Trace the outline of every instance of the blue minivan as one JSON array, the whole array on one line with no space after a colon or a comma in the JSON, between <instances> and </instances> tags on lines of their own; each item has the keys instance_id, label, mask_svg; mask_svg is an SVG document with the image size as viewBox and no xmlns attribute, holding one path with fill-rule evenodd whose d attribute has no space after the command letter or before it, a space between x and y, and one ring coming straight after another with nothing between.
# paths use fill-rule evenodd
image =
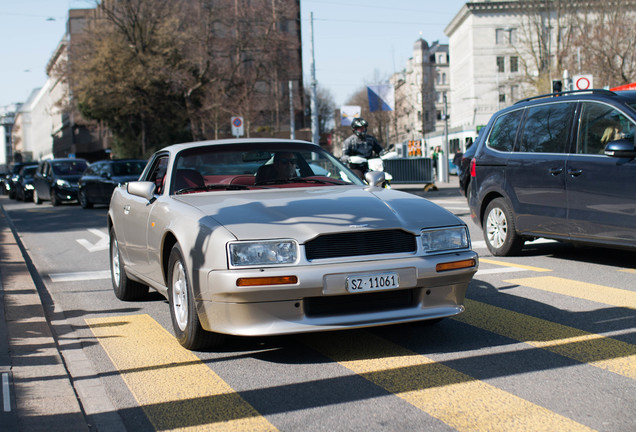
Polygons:
<instances>
[{"instance_id":1,"label":"blue minivan","mask_svg":"<svg viewBox=\"0 0 636 432\"><path fill-rule=\"evenodd\" d=\"M526 241L543 238L575 243L636 250L636 91L615 91L595 89L546 95L525 99L496 113L482 132L484 136L478 142L471 168L469 203L472 220L482 228L487 246L493 255L504 256L518 254Z\"/></svg>"}]
</instances>

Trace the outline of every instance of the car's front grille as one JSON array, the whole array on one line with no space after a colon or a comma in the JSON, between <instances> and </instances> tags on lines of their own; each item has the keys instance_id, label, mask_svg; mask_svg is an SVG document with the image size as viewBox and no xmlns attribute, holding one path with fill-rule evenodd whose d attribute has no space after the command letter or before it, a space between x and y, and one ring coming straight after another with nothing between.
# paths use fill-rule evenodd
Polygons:
<instances>
[{"instance_id":1,"label":"car's front grille","mask_svg":"<svg viewBox=\"0 0 636 432\"><path fill-rule=\"evenodd\" d=\"M415 306L416 302L415 289L406 289L408 290L385 291L382 292L320 297L304 298L304 304L305 314L309 317L321 317L385 311L408 308Z\"/></svg>"},{"instance_id":2,"label":"car's front grille","mask_svg":"<svg viewBox=\"0 0 636 432\"><path fill-rule=\"evenodd\" d=\"M416 238L413 234L400 230L380 230L376 231L365 231L330 234L320 236L310 241L305 244L306 257L308 260L356 256L413 252L417 250Z\"/></svg>"}]
</instances>

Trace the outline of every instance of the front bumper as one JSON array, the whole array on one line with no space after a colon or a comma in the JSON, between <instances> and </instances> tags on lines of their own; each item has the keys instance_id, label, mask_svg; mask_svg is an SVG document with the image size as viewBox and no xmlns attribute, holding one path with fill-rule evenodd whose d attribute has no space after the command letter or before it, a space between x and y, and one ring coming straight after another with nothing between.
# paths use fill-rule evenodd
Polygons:
<instances>
[{"instance_id":1,"label":"front bumper","mask_svg":"<svg viewBox=\"0 0 636 432\"><path fill-rule=\"evenodd\" d=\"M56 186L53 190L56 196L56 199L61 202L64 201L78 201L78 188L76 187L66 188L68 187L58 187Z\"/></svg>"},{"instance_id":2,"label":"front bumper","mask_svg":"<svg viewBox=\"0 0 636 432\"><path fill-rule=\"evenodd\" d=\"M206 330L227 334L248 336L289 334L366 327L447 317L459 314L464 310L463 303L467 287L478 268L478 256L473 250L441 255L340 263L318 264L273 268L214 271L199 275L204 282L196 301L201 324ZM395 272L399 274L400 286L396 289L350 294L345 287L346 278L350 275ZM260 277L296 275L299 281L293 285L237 287L236 280L240 277ZM473 267L441 272L436 271L437 264L467 260L472 259L476 262Z\"/></svg>"}]
</instances>

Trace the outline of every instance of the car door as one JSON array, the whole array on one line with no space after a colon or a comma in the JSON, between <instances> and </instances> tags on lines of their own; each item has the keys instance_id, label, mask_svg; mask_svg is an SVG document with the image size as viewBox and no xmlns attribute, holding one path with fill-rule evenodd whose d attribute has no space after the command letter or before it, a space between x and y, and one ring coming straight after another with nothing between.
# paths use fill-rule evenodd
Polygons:
<instances>
[{"instance_id":1,"label":"car door","mask_svg":"<svg viewBox=\"0 0 636 432\"><path fill-rule=\"evenodd\" d=\"M633 142L636 121L614 107L605 103L590 101L581 104L575 153L569 157L566 168L566 181L568 216L571 238L576 240L636 246L636 160L606 156L603 152L605 145L615 139L628 138Z\"/></svg>"},{"instance_id":2,"label":"car door","mask_svg":"<svg viewBox=\"0 0 636 432\"><path fill-rule=\"evenodd\" d=\"M51 184L52 170L51 165L49 161L44 161L38 171L36 187L37 193L40 199L50 200L50 190Z\"/></svg>"},{"instance_id":3,"label":"car door","mask_svg":"<svg viewBox=\"0 0 636 432\"><path fill-rule=\"evenodd\" d=\"M565 169L572 122L576 106L576 102L552 102L527 108L522 129L513 152L509 156L505 172L506 189L516 216L516 227L519 232L552 237L567 237L569 232L566 218Z\"/></svg>"},{"instance_id":4,"label":"car door","mask_svg":"<svg viewBox=\"0 0 636 432\"><path fill-rule=\"evenodd\" d=\"M129 266L135 271L143 275L156 279L157 275L153 275L155 267L150 265L148 257L148 232L150 227L149 216L152 210L157 203L156 199L151 202L144 198L127 194L127 200L123 208L116 210L124 213L120 219L122 223L124 236L124 242L130 262ZM166 176L167 167L169 158L167 154L156 156L148 173L142 180L147 181L153 181L157 186L155 194L158 197L163 194L164 180Z\"/></svg>"},{"instance_id":5,"label":"car door","mask_svg":"<svg viewBox=\"0 0 636 432\"><path fill-rule=\"evenodd\" d=\"M102 164L100 163L95 163L88 168L84 174L81 179L81 185L83 192L87 198L89 202L96 202L96 183L95 181L99 171Z\"/></svg>"}]
</instances>

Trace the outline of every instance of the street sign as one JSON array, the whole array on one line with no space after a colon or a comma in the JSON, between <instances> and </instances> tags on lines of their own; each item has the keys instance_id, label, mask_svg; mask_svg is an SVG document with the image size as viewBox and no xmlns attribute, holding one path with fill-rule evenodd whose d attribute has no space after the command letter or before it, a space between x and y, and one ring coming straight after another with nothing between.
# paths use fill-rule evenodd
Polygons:
<instances>
[{"instance_id":1,"label":"street sign","mask_svg":"<svg viewBox=\"0 0 636 432\"><path fill-rule=\"evenodd\" d=\"M583 75L574 75L573 79L574 90L587 90L593 88L593 75L589 74Z\"/></svg>"},{"instance_id":2,"label":"street sign","mask_svg":"<svg viewBox=\"0 0 636 432\"><path fill-rule=\"evenodd\" d=\"M236 137L239 137L244 135L244 128L243 117L234 116L231 120L232 124L232 135Z\"/></svg>"}]
</instances>

